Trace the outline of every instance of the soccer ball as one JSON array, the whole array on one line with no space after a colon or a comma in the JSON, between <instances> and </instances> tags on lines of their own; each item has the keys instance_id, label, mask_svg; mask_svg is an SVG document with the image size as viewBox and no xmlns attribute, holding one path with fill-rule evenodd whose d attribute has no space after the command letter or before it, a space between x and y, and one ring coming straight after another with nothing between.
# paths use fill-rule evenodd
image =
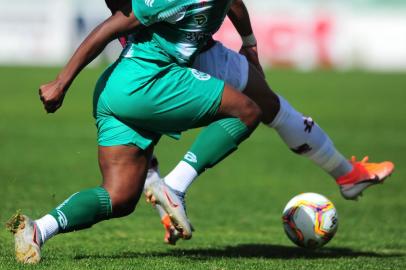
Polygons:
<instances>
[{"instance_id":1,"label":"soccer ball","mask_svg":"<svg viewBox=\"0 0 406 270\"><path fill-rule=\"evenodd\" d=\"M330 241L336 232L338 227L338 217L337 212L332 202L322 195L314 193L303 193L292 198L287 204L283 212L283 217L282 217L284 229L290 240L301 247L313 249L321 247Z\"/></svg>"}]
</instances>

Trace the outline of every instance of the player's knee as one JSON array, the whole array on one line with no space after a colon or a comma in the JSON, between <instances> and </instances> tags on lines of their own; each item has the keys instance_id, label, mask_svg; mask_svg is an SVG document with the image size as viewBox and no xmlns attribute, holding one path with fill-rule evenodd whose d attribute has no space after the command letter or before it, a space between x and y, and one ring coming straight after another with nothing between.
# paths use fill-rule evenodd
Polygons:
<instances>
[{"instance_id":1,"label":"player's knee","mask_svg":"<svg viewBox=\"0 0 406 270\"><path fill-rule=\"evenodd\" d=\"M136 201L132 199L133 200L124 199L120 199L113 203L112 201L112 204L113 216L118 217L123 217L128 215L132 213L135 209L136 205Z\"/></svg>"},{"instance_id":2,"label":"player's knee","mask_svg":"<svg viewBox=\"0 0 406 270\"><path fill-rule=\"evenodd\" d=\"M262 114L262 112L258 105L248 98L246 102L245 102L244 106L241 110L242 115L240 117L243 122L250 128L255 128L261 120Z\"/></svg>"},{"instance_id":3,"label":"player's knee","mask_svg":"<svg viewBox=\"0 0 406 270\"><path fill-rule=\"evenodd\" d=\"M112 205L112 213L114 217L121 217L126 216L132 213L135 209L138 200L138 196L133 195L129 192L123 192L109 191L111 201Z\"/></svg>"},{"instance_id":4,"label":"player's knee","mask_svg":"<svg viewBox=\"0 0 406 270\"><path fill-rule=\"evenodd\" d=\"M127 216L134 212L136 204L137 203L129 203L128 201L128 203L117 205L119 206L113 207L113 215L116 217L122 217Z\"/></svg>"}]
</instances>

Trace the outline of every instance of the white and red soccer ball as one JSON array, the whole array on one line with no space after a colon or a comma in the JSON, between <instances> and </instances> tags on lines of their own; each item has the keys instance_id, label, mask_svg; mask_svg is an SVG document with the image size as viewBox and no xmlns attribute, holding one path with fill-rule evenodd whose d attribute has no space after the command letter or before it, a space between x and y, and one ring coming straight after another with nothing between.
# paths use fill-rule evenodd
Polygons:
<instances>
[{"instance_id":1,"label":"white and red soccer ball","mask_svg":"<svg viewBox=\"0 0 406 270\"><path fill-rule=\"evenodd\" d=\"M318 248L324 245L330 241L336 232L338 227L338 217L336 209L332 202L322 195L314 193L303 193L292 198L287 204L283 212L282 220L285 231L290 240L299 246L312 249Z\"/></svg>"}]
</instances>

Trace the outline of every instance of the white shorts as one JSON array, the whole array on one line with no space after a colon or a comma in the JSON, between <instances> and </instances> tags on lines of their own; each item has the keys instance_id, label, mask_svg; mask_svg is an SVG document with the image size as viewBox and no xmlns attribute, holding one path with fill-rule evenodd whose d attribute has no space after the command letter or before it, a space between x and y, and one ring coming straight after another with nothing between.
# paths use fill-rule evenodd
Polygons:
<instances>
[{"instance_id":1,"label":"white shorts","mask_svg":"<svg viewBox=\"0 0 406 270\"><path fill-rule=\"evenodd\" d=\"M223 44L217 41L216 41L215 45L208 50L198 55L193 65L193 68L208 74L221 80L232 86L238 90L242 92L246 88L248 80L249 66L248 62L245 56L238 53L223 46Z\"/></svg>"}]
</instances>

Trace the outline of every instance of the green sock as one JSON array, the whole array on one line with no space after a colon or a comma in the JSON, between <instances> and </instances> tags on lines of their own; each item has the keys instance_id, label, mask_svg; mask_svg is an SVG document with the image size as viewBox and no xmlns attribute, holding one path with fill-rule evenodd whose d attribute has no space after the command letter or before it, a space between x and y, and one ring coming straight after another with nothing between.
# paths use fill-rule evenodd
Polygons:
<instances>
[{"instance_id":1,"label":"green sock","mask_svg":"<svg viewBox=\"0 0 406 270\"><path fill-rule=\"evenodd\" d=\"M252 131L238 118L227 118L212 123L208 127L203 130L195 141L188 153L184 156L183 160L189 164L200 174L206 169L212 167L237 149L239 144L249 136Z\"/></svg>"},{"instance_id":2,"label":"green sock","mask_svg":"<svg viewBox=\"0 0 406 270\"><path fill-rule=\"evenodd\" d=\"M55 209L50 212L50 213L57 221L59 225L59 232L62 233L88 228L100 221L105 220L110 218L112 213L112 207L110 197L107 191L101 187L96 187L98 188L89 189L76 193L71 196Z\"/></svg>"}]
</instances>

